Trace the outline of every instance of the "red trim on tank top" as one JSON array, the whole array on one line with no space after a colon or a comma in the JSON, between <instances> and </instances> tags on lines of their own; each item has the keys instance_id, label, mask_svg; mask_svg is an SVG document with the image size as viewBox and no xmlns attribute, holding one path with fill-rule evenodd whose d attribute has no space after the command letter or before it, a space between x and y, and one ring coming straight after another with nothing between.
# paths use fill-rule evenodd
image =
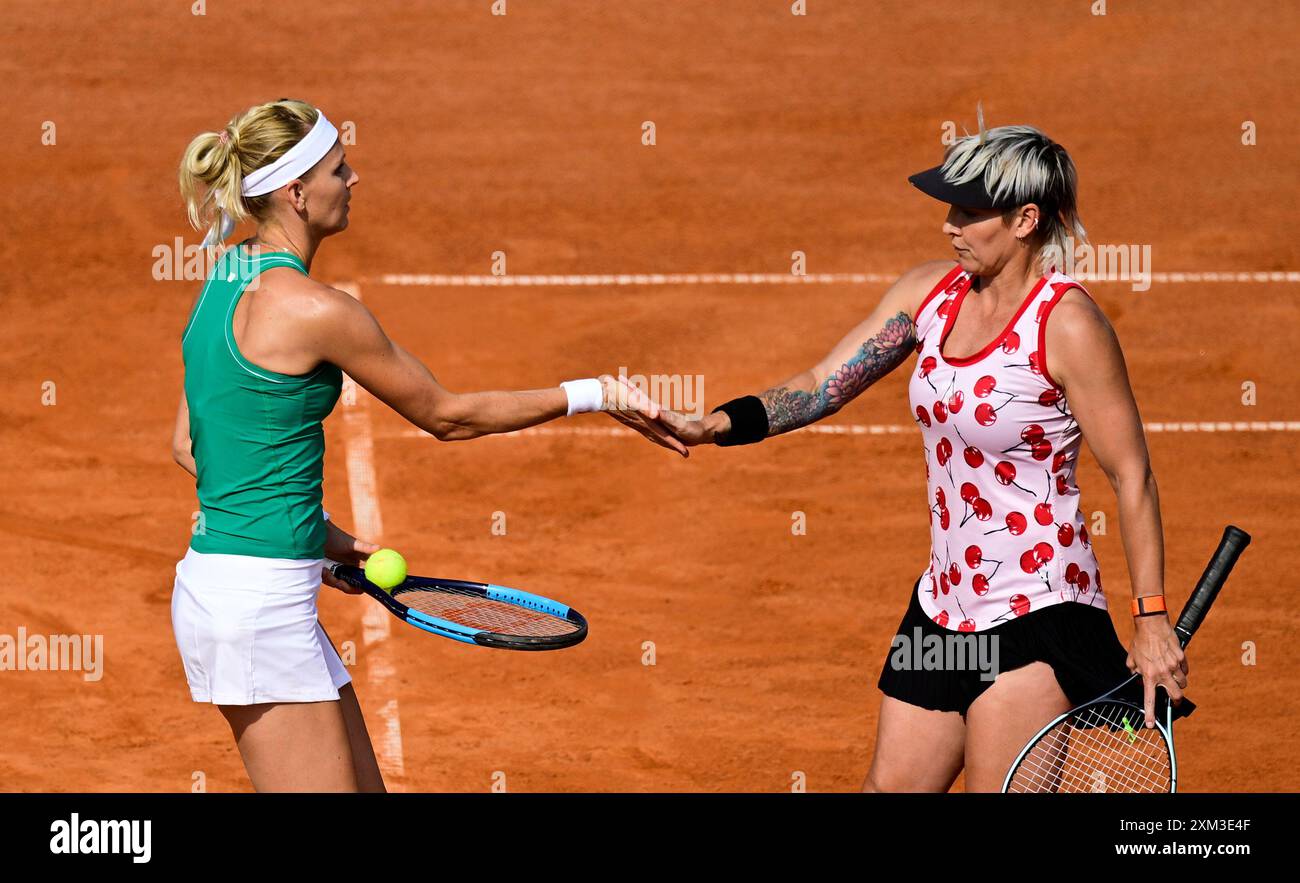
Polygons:
<instances>
[{"instance_id":1,"label":"red trim on tank top","mask_svg":"<svg viewBox=\"0 0 1300 883\"><path fill-rule=\"evenodd\" d=\"M1055 306L1069 289L1076 288L1091 300L1093 299L1088 291L1082 286L1075 282L1053 284L1054 294L1046 303L1039 325L1038 340L1039 363L1042 375L1054 388L1062 390L1064 389L1050 374L1047 367L1045 335L1048 319Z\"/></svg>"},{"instance_id":2,"label":"red trim on tank top","mask_svg":"<svg viewBox=\"0 0 1300 883\"><path fill-rule=\"evenodd\" d=\"M920 316L924 311L927 306L934 298L938 294L943 291L963 272L959 263L944 276L926 296L921 303L919 307L914 321L919 321Z\"/></svg>"},{"instance_id":3,"label":"red trim on tank top","mask_svg":"<svg viewBox=\"0 0 1300 883\"><path fill-rule=\"evenodd\" d=\"M1001 333L981 350L969 356L952 358L945 357L942 352L943 346L953 327L965 298L973 286L969 286L959 294L951 309L937 347L939 358L947 364L954 367L968 366L977 362L988 356L995 349L1001 345L1030 304L1037 296L1047 281L1048 276L1042 276L1024 300Z\"/></svg>"}]
</instances>

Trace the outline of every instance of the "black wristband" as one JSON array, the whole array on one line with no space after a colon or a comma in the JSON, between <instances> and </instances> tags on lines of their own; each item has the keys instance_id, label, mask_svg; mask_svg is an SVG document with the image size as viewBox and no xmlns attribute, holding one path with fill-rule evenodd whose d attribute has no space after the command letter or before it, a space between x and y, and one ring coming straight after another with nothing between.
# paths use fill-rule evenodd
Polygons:
<instances>
[{"instance_id":1,"label":"black wristband","mask_svg":"<svg viewBox=\"0 0 1300 883\"><path fill-rule=\"evenodd\" d=\"M715 443L719 446L733 446L757 443L768 437L769 423L765 407L759 398L751 395L731 400L714 409L713 413L724 412L730 417L731 428L725 435L719 438L715 437Z\"/></svg>"}]
</instances>

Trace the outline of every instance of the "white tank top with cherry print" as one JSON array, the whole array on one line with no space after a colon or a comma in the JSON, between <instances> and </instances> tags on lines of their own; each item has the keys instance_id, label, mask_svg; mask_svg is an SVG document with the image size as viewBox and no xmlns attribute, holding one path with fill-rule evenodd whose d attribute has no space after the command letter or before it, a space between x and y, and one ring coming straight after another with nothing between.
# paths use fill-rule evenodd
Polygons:
<instances>
[{"instance_id":1,"label":"white tank top with cherry print","mask_svg":"<svg viewBox=\"0 0 1300 883\"><path fill-rule=\"evenodd\" d=\"M909 385L910 404L924 440L933 552L919 589L921 607L939 626L958 631L981 631L1054 604L1076 601L1105 609L1098 568L1080 511L1075 472L1082 436L1063 391L1045 371L1045 326L1052 309L1069 287L1083 287L1058 271L1040 279L1001 334L973 356L945 358L940 351L970 290L972 278L956 266L925 299L915 319L918 357Z\"/></svg>"}]
</instances>

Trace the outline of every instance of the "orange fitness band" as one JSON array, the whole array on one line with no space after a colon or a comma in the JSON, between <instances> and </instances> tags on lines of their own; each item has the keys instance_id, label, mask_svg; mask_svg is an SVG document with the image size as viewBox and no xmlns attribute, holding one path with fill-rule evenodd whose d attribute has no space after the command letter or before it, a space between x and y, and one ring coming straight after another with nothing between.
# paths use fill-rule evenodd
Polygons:
<instances>
[{"instance_id":1,"label":"orange fitness band","mask_svg":"<svg viewBox=\"0 0 1300 883\"><path fill-rule=\"evenodd\" d=\"M1136 617L1147 616L1165 613L1167 609L1164 595L1143 596L1132 599L1132 615Z\"/></svg>"}]
</instances>

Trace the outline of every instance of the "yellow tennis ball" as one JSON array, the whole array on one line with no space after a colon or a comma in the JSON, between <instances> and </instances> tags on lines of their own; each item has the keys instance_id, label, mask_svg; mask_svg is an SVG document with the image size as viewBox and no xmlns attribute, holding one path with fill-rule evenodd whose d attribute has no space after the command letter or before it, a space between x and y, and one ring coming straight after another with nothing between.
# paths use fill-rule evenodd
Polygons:
<instances>
[{"instance_id":1,"label":"yellow tennis ball","mask_svg":"<svg viewBox=\"0 0 1300 883\"><path fill-rule=\"evenodd\" d=\"M407 575L407 565L404 559L399 553L392 549L385 548L378 551L368 558L364 570L366 578L375 585L384 589L391 589L404 581Z\"/></svg>"}]
</instances>

